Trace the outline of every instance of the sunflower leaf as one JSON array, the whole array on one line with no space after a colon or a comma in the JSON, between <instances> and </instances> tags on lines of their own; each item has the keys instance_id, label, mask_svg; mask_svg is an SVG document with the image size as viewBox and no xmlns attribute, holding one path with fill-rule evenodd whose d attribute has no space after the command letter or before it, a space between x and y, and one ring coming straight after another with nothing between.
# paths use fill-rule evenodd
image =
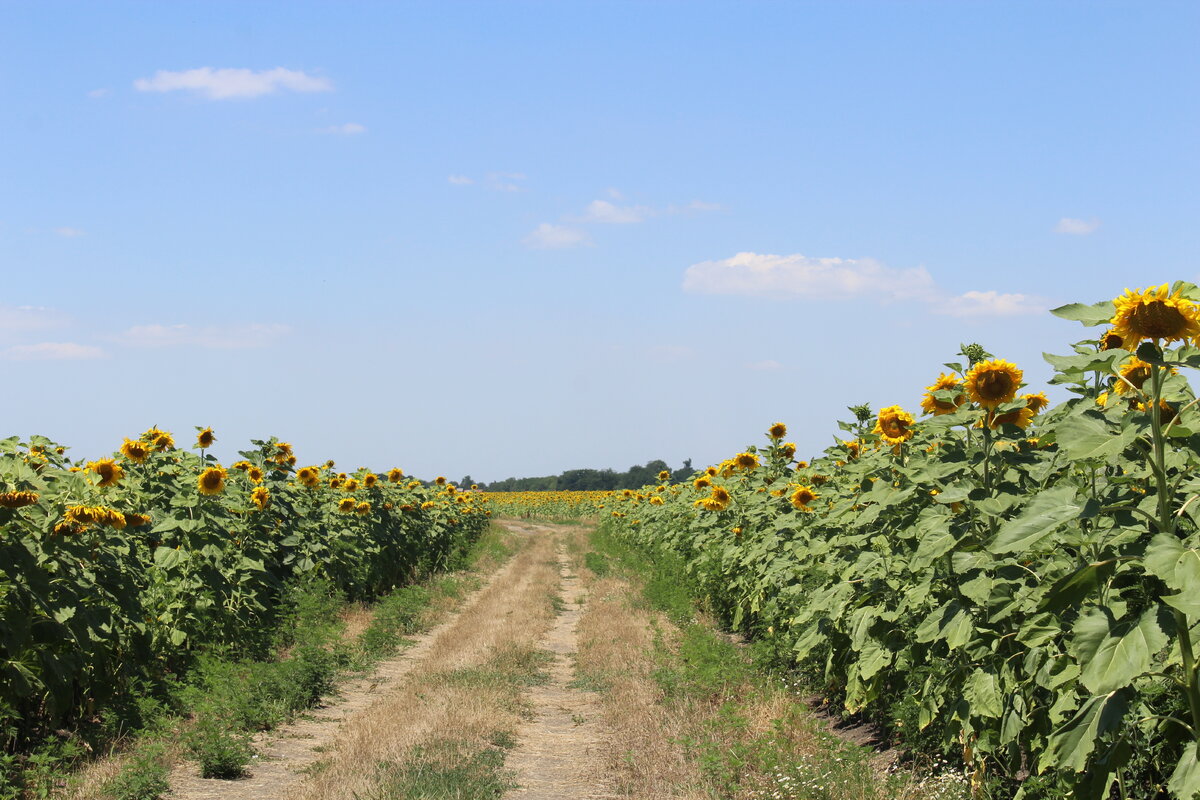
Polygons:
<instances>
[{"instance_id":1,"label":"sunflower leaf","mask_svg":"<svg viewBox=\"0 0 1200 800\"><path fill-rule=\"evenodd\" d=\"M1116 313L1113 301L1102 301L1092 305L1074 303L1051 309L1051 313L1061 318L1078 321L1087 326L1099 325L1109 322Z\"/></svg>"}]
</instances>

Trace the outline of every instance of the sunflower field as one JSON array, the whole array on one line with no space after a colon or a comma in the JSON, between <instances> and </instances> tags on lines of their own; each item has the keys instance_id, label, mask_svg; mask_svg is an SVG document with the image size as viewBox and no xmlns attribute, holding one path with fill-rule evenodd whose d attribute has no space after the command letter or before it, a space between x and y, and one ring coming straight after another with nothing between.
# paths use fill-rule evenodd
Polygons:
<instances>
[{"instance_id":1,"label":"sunflower field","mask_svg":"<svg viewBox=\"0 0 1200 800\"><path fill-rule=\"evenodd\" d=\"M515 517L572 520L595 516L604 506L604 501L614 493L607 490L574 491L558 490L550 491L483 492L483 499L497 514Z\"/></svg>"},{"instance_id":2,"label":"sunflower field","mask_svg":"<svg viewBox=\"0 0 1200 800\"><path fill-rule=\"evenodd\" d=\"M42 437L0 440L0 726L8 753L51 730L93 717L110 699L133 692L144 682L178 674L200 650L250 654L267 646L287 586L318 579L349 600L367 600L445 566L486 528L488 513L472 494L448 485L423 486L395 468L385 475L335 472L333 462L298 468L289 442L258 441L227 469L206 452L215 439L211 429L198 430L195 452L178 448L171 433L152 428L107 458L72 464L62 447Z\"/></svg>"},{"instance_id":3,"label":"sunflower field","mask_svg":"<svg viewBox=\"0 0 1200 800\"><path fill-rule=\"evenodd\" d=\"M1185 373L1200 366L1200 290L1188 283L1125 292L1113 301L1064 306L1053 313L1098 329L1065 356L1046 356L1070 399L1050 409L1044 393L1024 391L1022 369L971 345L930 384L916 416L897 404L877 413L857 406L840 439L811 461L798 461L783 424L771 425L766 441L677 485L662 482L609 500L606 525L650 552L665 551L683 559L699 591L719 613L794 664L849 714L864 714L882 723L907 750L960 760L979 797L1194 798L1200 795L1200 684L1196 651L1200 620L1200 410Z\"/></svg>"}]
</instances>

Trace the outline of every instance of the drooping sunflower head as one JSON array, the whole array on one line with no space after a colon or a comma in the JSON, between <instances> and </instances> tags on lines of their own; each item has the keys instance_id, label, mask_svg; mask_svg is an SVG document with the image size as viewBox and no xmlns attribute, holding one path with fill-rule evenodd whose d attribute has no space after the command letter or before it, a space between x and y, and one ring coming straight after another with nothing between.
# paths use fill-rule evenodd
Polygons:
<instances>
[{"instance_id":1,"label":"drooping sunflower head","mask_svg":"<svg viewBox=\"0 0 1200 800\"><path fill-rule=\"evenodd\" d=\"M660 495L656 495L650 498L650 503L654 505L663 505L665 501L663 499Z\"/></svg>"},{"instance_id":2,"label":"drooping sunflower head","mask_svg":"<svg viewBox=\"0 0 1200 800\"><path fill-rule=\"evenodd\" d=\"M368 501L364 501L357 504L355 510L358 515L365 515L370 513L371 509L371 505Z\"/></svg>"},{"instance_id":3,"label":"drooping sunflower head","mask_svg":"<svg viewBox=\"0 0 1200 800\"><path fill-rule=\"evenodd\" d=\"M241 471L246 471L252 466L251 462L245 460L241 460L232 464L230 468L235 469Z\"/></svg>"},{"instance_id":4,"label":"drooping sunflower head","mask_svg":"<svg viewBox=\"0 0 1200 800\"><path fill-rule=\"evenodd\" d=\"M986 409L993 409L1014 399L1023 379L1023 372L1012 363L1001 359L994 359L977 363L967 374L965 383L967 392L971 400Z\"/></svg>"},{"instance_id":5,"label":"drooping sunflower head","mask_svg":"<svg viewBox=\"0 0 1200 800\"><path fill-rule=\"evenodd\" d=\"M262 482L264 478L264 471L258 466L251 465L246 470L246 475L252 482L257 484Z\"/></svg>"},{"instance_id":6,"label":"drooping sunflower head","mask_svg":"<svg viewBox=\"0 0 1200 800\"><path fill-rule=\"evenodd\" d=\"M733 460L733 465L740 469L749 470L753 470L759 466L759 458L757 454L746 452L741 452Z\"/></svg>"},{"instance_id":7,"label":"drooping sunflower head","mask_svg":"<svg viewBox=\"0 0 1200 800\"><path fill-rule=\"evenodd\" d=\"M369 487L375 486L378 480L378 476L372 473L368 473L363 477L363 482L364 486Z\"/></svg>"},{"instance_id":8,"label":"drooping sunflower head","mask_svg":"<svg viewBox=\"0 0 1200 800\"><path fill-rule=\"evenodd\" d=\"M1035 415L1039 414L1049 405L1049 401L1044 392L1028 393L1021 396L1026 401L1028 409Z\"/></svg>"},{"instance_id":9,"label":"drooping sunflower head","mask_svg":"<svg viewBox=\"0 0 1200 800\"><path fill-rule=\"evenodd\" d=\"M1124 347L1124 340L1115 331L1110 329L1103 334L1099 340L1099 344L1100 350L1105 351Z\"/></svg>"},{"instance_id":10,"label":"drooping sunflower head","mask_svg":"<svg viewBox=\"0 0 1200 800\"><path fill-rule=\"evenodd\" d=\"M915 432L912 427L915 419L898 405L884 408L880 410L873 433L877 434L886 442L893 445L900 444L912 438Z\"/></svg>"},{"instance_id":11,"label":"drooping sunflower head","mask_svg":"<svg viewBox=\"0 0 1200 800\"><path fill-rule=\"evenodd\" d=\"M137 441L126 438L121 446L120 451L128 460L134 463L141 464L146 460L150 453L150 449L148 445L141 441Z\"/></svg>"},{"instance_id":12,"label":"drooping sunflower head","mask_svg":"<svg viewBox=\"0 0 1200 800\"><path fill-rule=\"evenodd\" d=\"M1029 405L1028 406L1001 414L989 412L988 417L988 424L992 429L996 429L1003 425L1015 425L1023 430L1028 427L1036 413Z\"/></svg>"},{"instance_id":13,"label":"drooping sunflower head","mask_svg":"<svg viewBox=\"0 0 1200 800\"><path fill-rule=\"evenodd\" d=\"M201 494L212 496L219 495L224 491L227 472L222 466L219 465L205 469L199 476L197 482L198 488Z\"/></svg>"},{"instance_id":14,"label":"drooping sunflower head","mask_svg":"<svg viewBox=\"0 0 1200 800\"><path fill-rule=\"evenodd\" d=\"M124 473L122 467L112 459L100 459L100 460L88 463L87 468L92 472L99 476L100 479L97 485L103 488L114 485L120 481Z\"/></svg>"},{"instance_id":15,"label":"drooping sunflower head","mask_svg":"<svg viewBox=\"0 0 1200 800\"><path fill-rule=\"evenodd\" d=\"M403 479L404 475L403 471L398 468L392 468L388 474L388 481L392 483L399 483Z\"/></svg>"},{"instance_id":16,"label":"drooping sunflower head","mask_svg":"<svg viewBox=\"0 0 1200 800\"><path fill-rule=\"evenodd\" d=\"M819 497L810 486L798 485L789 498L791 503L796 510L807 511L811 511L810 504Z\"/></svg>"},{"instance_id":17,"label":"drooping sunflower head","mask_svg":"<svg viewBox=\"0 0 1200 800\"><path fill-rule=\"evenodd\" d=\"M844 440L843 445L847 448L848 455L851 460L858 458L861 452L862 444L860 440Z\"/></svg>"},{"instance_id":18,"label":"drooping sunflower head","mask_svg":"<svg viewBox=\"0 0 1200 800\"><path fill-rule=\"evenodd\" d=\"M267 488L259 486L253 489L250 495L250 499L259 510L265 510L270 500L270 493Z\"/></svg>"},{"instance_id":19,"label":"drooping sunflower head","mask_svg":"<svg viewBox=\"0 0 1200 800\"><path fill-rule=\"evenodd\" d=\"M1150 379L1154 366L1135 356L1119 368L1119 377L1114 387L1117 394L1129 394L1141 390L1146 381Z\"/></svg>"},{"instance_id":20,"label":"drooping sunflower head","mask_svg":"<svg viewBox=\"0 0 1200 800\"><path fill-rule=\"evenodd\" d=\"M166 432L160 432L153 441L153 448L157 451L165 451L174 449L175 443L171 434Z\"/></svg>"},{"instance_id":21,"label":"drooping sunflower head","mask_svg":"<svg viewBox=\"0 0 1200 800\"><path fill-rule=\"evenodd\" d=\"M212 427L207 427L202 429L198 429L196 447L200 449L209 449L216 440Z\"/></svg>"},{"instance_id":22,"label":"drooping sunflower head","mask_svg":"<svg viewBox=\"0 0 1200 800\"><path fill-rule=\"evenodd\" d=\"M1174 420L1178 415L1178 409L1168 401L1160 399L1159 406L1160 422L1165 425ZM1137 403L1137 408L1141 411L1151 414L1153 406L1149 401Z\"/></svg>"},{"instance_id":23,"label":"drooping sunflower head","mask_svg":"<svg viewBox=\"0 0 1200 800\"><path fill-rule=\"evenodd\" d=\"M293 447L291 443L285 442L278 442L275 444L276 452L275 457L280 460L285 460L293 455Z\"/></svg>"},{"instance_id":24,"label":"drooping sunflower head","mask_svg":"<svg viewBox=\"0 0 1200 800\"><path fill-rule=\"evenodd\" d=\"M694 488L701 489L711 486L711 477L705 474L693 481Z\"/></svg>"},{"instance_id":25,"label":"drooping sunflower head","mask_svg":"<svg viewBox=\"0 0 1200 800\"><path fill-rule=\"evenodd\" d=\"M1193 338L1200 335L1200 312L1195 303L1183 297L1180 290L1172 294L1167 283L1157 287L1150 287L1142 291L1127 289L1125 294L1114 299L1115 313L1111 321L1113 328L1111 333L1121 338L1125 349L1135 349L1136 344L1145 339L1170 342Z\"/></svg>"},{"instance_id":26,"label":"drooping sunflower head","mask_svg":"<svg viewBox=\"0 0 1200 800\"><path fill-rule=\"evenodd\" d=\"M779 440L786 436L787 432L787 428L785 424L781 422L776 422L770 426L767 432L768 437L774 440Z\"/></svg>"},{"instance_id":27,"label":"drooping sunflower head","mask_svg":"<svg viewBox=\"0 0 1200 800\"><path fill-rule=\"evenodd\" d=\"M329 479L328 483L331 488L339 488L343 480L335 476Z\"/></svg>"},{"instance_id":28,"label":"drooping sunflower head","mask_svg":"<svg viewBox=\"0 0 1200 800\"><path fill-rule=\"evenodd\" d=\"M39 494L31 491L9 491L0 493L0 507L11 509L19 508L36 504L39 498Z\"/></svg>"},{"instance_id":29,"label":"drooping sunflower head","mask_svg":"<svg viewBox=\"0 0 1200 800\"><path fill-rule=\"evenodd\" d=\"M358 490L359 486L359 480L351 478L345 481L342 487L343 491L348 492L353 492Z\"/></svg>"},{"instance_id":30,"label":"drooping sunflower head","mask_svg":"<svg viewBox=\"0 0 1200 800\"><path fill-rule=\"evenodd\" d=\"M926 392L921 401L922 410L927 414L940 415L948 414L954 411L966 401L966 395L958 393L952 402L934 397L935 392L960 389L962 381L957 375L940 373L936 381L926 388Z\"/></svg>"},{"instance_id":31,"label":"drooping sunflower head","mask_svg":"<svg viewBox=\"0 0 1200 800\"><path fill-rule=\"evenodd\" d=\"M341 513L352 513L355 509L357 505L356 499L352 497L346 497L339 500L337 509Z\"/></svg>"}]
</instances>

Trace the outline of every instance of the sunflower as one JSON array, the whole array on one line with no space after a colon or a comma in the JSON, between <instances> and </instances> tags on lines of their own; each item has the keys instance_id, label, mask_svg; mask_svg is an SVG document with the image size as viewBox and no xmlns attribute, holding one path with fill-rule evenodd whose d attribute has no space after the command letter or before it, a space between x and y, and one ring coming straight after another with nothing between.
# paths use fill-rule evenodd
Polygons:
<instances>
[{"instance_id":1,"label":"sunflower","mask_svg":"<svg viewBox=\"0 0 1200 800\"><path fill-rule=\"evenodd\" d=\"M1171 294L1167 283L1157 288L1149 287L1145 291L1126 290L1126 294L1114 299L1115 313L1111 321L1113 327L1111 333L1119 337L1127 350L1143 339L1171 342L1200 336L1200 309L1191 301L1182 297L1181 290Z\"/></svg>"},{"instance_id":2,"label":"sunflower","mask_svg":"<svg viewBox=\"0 0 1200 800\"><path fill-rule=\"evenodd\" d=\"M365 515L370 513L371 509L371 504L366 501L358 503L355 509L356 513L360 515Z\"/></svg>"},{"instance_id":3,"label":"sunflower","mask_svg":"<svg viewBox=\"0 0 1200 800\"><path fill-rule=\"evenodd\" d=\"M331 488L337 488L341 485L342 481L339 477L331 477L328 483Z\"/></svg>"},{"instance_id":4,"label":"sunflower","mask_svg":"<svg viewBox=\"0 0 1200 800\"><path fill-rule=\"evenodd\" d=\"M730 493L726 488L719 486L712 487L711 499L716 503L720 505L720 511L728 506L732 499Z\"/></svg>"},{"instance_id":5,"label":"sunflower","mask_svg":"<svg viewBox=\"0 0 1200 800\"><path fill-rule=\"evenodd\" d=\"M794 458L796 450L796 444L791 442L785 442L779 445L780 453L783 457L790 461Z\"/></svg>"},{"instance_id":6,"label":"sunflower","mask_svg":"<svg viewBox=\"0 0 1200 800\"><path fill-rule=\"evenodd\" d=\"M129 526L136 527L142 526L148 524L152 519L150 515L146 514L132 513L133 512L125 514L126 521Z\"/></svg>"},{"instance_id":7,"label":"sunflower","mask_svg":"<svg viewBox=\"0 0 1200 800\"><path fill-rule=\"evenodd\" d=\"M10 491L0 493L0 507L14 509L32 505L38 502L39 494L31 491Z\"/></svg>"},{"instance_id":8,"label":"sunflower","mask_svg":"<svg viewBox=\"0 0 1200 800\"><path fill-rule=\"evenodd\" d=\"M253 465L248 461L242 460L232 464L230 469L234 469L244 471L249 469Z\"/></svg>"},{"instance_id":9,"label":"sunflower","mask_svg":"<svg viewBox=\"0 0 1200 800\"><path fill-rule=\"evenodd\" d=\"M435 507L436 503L433 501L425 501L420 505L421 510L429 510Z\"/></svg>"},{"instance_id":10,"label":"sunflower","mask_svg":"<svg viewBox=\"0 0 1200 800\"><path fill-rule=\"evenodd\" d=\"M1109 400L1110 396L1109 392L1103 392L1096 397L1096 404L1101 407L1106 407Z\"/></svg>"},{"instance_id":11,"label":"sunflower","mask_svg":"<svg viewBox=\"0 0 1200 800\"><path fill-rule=\"evenodd\" d=\"M777 422L770 426L767 432L768 437L775 440L783 439L787 432L787 428L785 424L780 422Z\"/></svg>"},{"instance_id":12,"label":"sunflower","mask_svg":"<svg viewBox=\"0 0 1200 800\"><path fill-rule=\"evenodd\" d=\"M346 492L353 492L358 490L359 486L359 481L352 478L345 481L341 489Z\"/></svg>"},{"instance_id":13,"label":"sunflower","mask_svg":"<svg viewBox=\"0 0 1200 800\"><path fill-rule=\"evenodd\" d=\"M120 452L131 462L139 464L143 463L149 455L150 451L149 447L144 442L131 440L126 438L120 448Z\"/></svg>"},{"instance_id":14,"label":"sunflower","mask_svg":"<svg viewBox=\"0 0 1200 800\"><path fill-rule=\"evenodd\" d=\"M665 500L660 496L656 495L650 498L650 503L656 505L663 505Z\"/></svg>"},{"instance_id":15,"label":"sunflower","mask_svg":"<svg viewBox=\"0 0 1200 800\"><path fill-rule=\"evenodd\" d=\"M212 496L219 495L224 491L227 472L222 466L218 465L217 466L208 468L203 471L198 478L197 483L200 493Z\"/></svg>"},{"instance_id":16,"label":"sunflower","mask_svg":"<svg viewBox=\"0 0 1200 800\"><path fill-rule=\"evenodd\" d=\"M915 432L911 429L915 419L898 405L884 408L880 410L873 433L879 434L884 441L890 444L900 444L912 438Z\"/></svg>"},{"instance_id":17,"label":"sunflower","mask_svg":"<svg viewBox=\"0 0 1200 800\"><path fill-rule=\"evenodd\" d=\"M337 508L340 513L351 513L356 509L357 501L352 497L346 497L339 500Z\"/></svg>"},{"instance_id":18,"label":"sunflower","mask_svg":"<svg viewBox=\"0 0 1200 800\"><path fill-rule=\"evenodd\" d=\"M246 475L252 482L257 484L262 482L264 478L264 472L260 467L251 465L246 471Z\"/></svg>"},{"instance_id":19,"label":"sunflower","mask_svg":"<svg viewBox=\"0 0 1200 800\"><path fill-rule=\"evenodd\" d=\"M216 440L215 434L210 426L199 430L197 437L196 447L200 449L209 449Z\"/></svg>"},{"instance_id":20,"label":"sunflower","mask_svg":"<svg viewBox=\"0 0 1200 800\"><path fill-rule=\"evenodd\" d=\"M993 430L1002 425L1015 425L1023 430L1030 424L1036 413L1029 405L1025 407L1001 414L996 414L993 412L989 412L989 425Z\"/></svg>"},{"instance_id":21,"label":"sunflower","mask_svg":"<svg viewBox=\"0 0 1200 800\"><path fill-rule=\"evenodd\" d=\"M260 486L253 489L250 494L250 500L260 511L266 508L270 501L270 493L268 489Z\"/></svg>"},{"instance_id":22,"label":"sunflower","mask_svg":"<svg viewBox=\"0 0 1200 800\"><path fill-rule=\"evenodd\" d=\"M293 445L287 442L277 442L275 445L277 451L276 458L279 459L286 459L293 455Z\"/></svg>"},{"instance_id":23,"label":"sunflower","mask_svg":"<svg viewBox=\"0 0 1200 800\"><path fill-rule=\"evenodd\" d=\"M935 392L949 390L960 389L962 381L959 377L953 374L939 373L938 377L933 384L926 388L926 392L921 401L922 410L927 414L942 415L952 413L967 400L965 395L959 394L951 401L940 400L933 396Z\"/></svg>"},{"instance_id":24,"label":"sunflower","mask_svg":"<svg viewBox=\"0 0 1200 800\"><path fill-rule=\"evenodd\" d=\"M318 484L320 480L319 469L314 466L309 466L300 469L297 473L297 480L303 485L308 488L315 488Z\"/></svg>"},{"instance_id":25,"label":"sunflower","mask_svg":"<svg viewBox=\"0 0 1200 800\"><path fill-rule=\"evenodd\" d=\"M1100 350L1104 351L1122 348L1124 343L1122 337L1118 335L1115 331L1110 329L1103 334L1099 339L1099 344Z\"/></svg>"},{"instance_id":26,"label":"sunflower","mask_svg":"<svg viewBox=\"0 0 1200 800\"><path fill-rule=\"evenodd\" d=\"M733 466L742 469L751 470L759 467L759 457L755 454L747 452L737 454L733 460Z\"/></svg>"},{"instance_id":27,"label":"sunflower","mask_svg":"<svg viewBox=\"0 0 1200 800\"><path fill-rule=\"evenodd\" d=\"M993 409L1014 399L1023 378L1023 372L1012 363L1001 359L978 362L966 375L966 390L971 400L984 408Z\"/></svg>"},{"instance_id":28,"label":"sunflower","mask_svg":"<svg viewBox=\"0 0 1200 800\"><path fill-rule=\"evenodd\" d=\"M368 487L372 487L376 484L378 480L378 476L372 473L368 473L363 477L363 482L364 486Z\"/></svg>"},{"instance_id":29,"label":"sunflower","mask_svg":"<svg viewBox=\"0 0 1200 800\"><path fill-rule=\"evenodd\" d=\"M388 474L388 481L392 483L399 483L403 479L404 475L403 471L398 468L392 468Z\"/></svg>"},{"instance_id":30,"label":"sunflower","mask_svg":"<svg viewBox=\"0 0 1200 800\"><path fill-rule=\"evenodd\" d=\"M819 497L809 486L798 485L790 497L790 501L794 508L803 511L811 511L809 504Z\"/></svg>"},{"instance_id":31,"label":"sunflower","mask_svg":"<svg viewBox=\"0 0 1200 800\"><path fill-rule=\"evenodd\" d=\"M122 467L116 463L113 459L102 459L97 461L88 463L87 469L99 475L101 479L97 485L102 488L114 485L120 481L124 473Z\"/></svg>"},{"instance_id":32,"label":"sunflower","mask_svg":"<svg viewBox=\"0 0 1200 800\"><path fill-rule=\"evenodd\" d=\"M1176 407L1164 400L1160 399L1159 403L1160 415L1160 423L1167 424L1174 420L1178 415L1178 411ZM1150 413L1152 409L1151 402L1137 402L1137 408L1142 412Z\"/></svg>"},{"instance_id":33,"label":"sunflower","mask_svg":"<svg viewBox=\"0 0 1200 800\"><path fill-rule=\"evenodd\" d=\"M670 472L666 470L663 470L658 473L658 481L666 481L670 479Z\"/></svg>"},{"instance_id":34,"label":"sunflower","mask_svg":"<svg viewBox=\"0 0 1200 800\"><path fill-rule=\"evenodd\" d=\"M850 459L853 460L858 458L861 452L862 443L858 440L844 440L843 444L847 449Z\"/></svg>"},{"instance_id":35,"label":"sunflower","mask_svg":"<svg viewBox=\"0 0 1200 800\"><path fill-rule=\"evenodd\" d=\"M1021 395L1022 399L1026 400L1028 409L1032 411L1034 415L1041 413L1049 404L1049 400L1043 392L1029 393Z\"/></svg>"},{"instance_id":36,"label":"sunflower","mask_svg":"<svg viewBox=\"0 0 1200 800\"><path fill-rule=\"evenodd\" d=\"M160 432L153 441L153 446L156 451L164 451L172 449L176 446L172 434L165 432Z\"/></svg>"},{"instance_id":37,"label":"sunflower","mask_svg":"<svg viewBox=\"0 0 1200 800\"><path fill-rule=\"evenodd\" d=\"M711 477L705 474L693 481L694 487L698 489L706 488L711 486Z\"/></svg>"},{"instance_id":38,"label":"sunflower","mask_svg":"<svg viewBox=\"0 0 1200 800\"><path fill-rule=\"evenodd\" d=\"M439 486L443 486L447 483L447 479L443 476L439 476L435 478L435 484Z\"/></svg>"}]
</instances>

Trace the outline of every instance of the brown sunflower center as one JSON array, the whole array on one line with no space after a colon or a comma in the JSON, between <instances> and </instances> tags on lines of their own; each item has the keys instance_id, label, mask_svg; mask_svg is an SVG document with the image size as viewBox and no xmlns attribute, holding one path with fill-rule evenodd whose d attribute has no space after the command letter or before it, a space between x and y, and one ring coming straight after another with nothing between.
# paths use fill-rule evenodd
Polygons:
<instances>
[{"instance_id":1,"label":"brown sunflower center","mask_svg":"<svg viewBox=\"0 0 1200 800\"><path fill-rule=\"evenodd\" d=\"M997 401L1009 396L1016 391L1012 377L1007 372L999 371L992 371L982 375L976 385L979 395L987 401Z\"/></svg>"},{"instance_id":2,"label":"brown sunflower center","mask_svg":"<svg viewBox=\"0 0 1200 800\"><path fill-rule=\"evenodd\" d=\"M1179 309L1162 301L1157 300L1141 304L1129 311L1129 328L1144 337L1152 339L1171 338L1180 336L1187 326L1187 319Z\"/></svg>"},{"instance_id":3,"label":"brown sunflower center","mask_svg":"<svg viewBox=\"0 0 1200 800\"><path fill-rule=\"evenodd\" d=\"M207 472L202 475L201 481L204 488L212 490L218 488L221 484L222 480L220 474L215 472Z\"/></svg>"}]
</instances>

